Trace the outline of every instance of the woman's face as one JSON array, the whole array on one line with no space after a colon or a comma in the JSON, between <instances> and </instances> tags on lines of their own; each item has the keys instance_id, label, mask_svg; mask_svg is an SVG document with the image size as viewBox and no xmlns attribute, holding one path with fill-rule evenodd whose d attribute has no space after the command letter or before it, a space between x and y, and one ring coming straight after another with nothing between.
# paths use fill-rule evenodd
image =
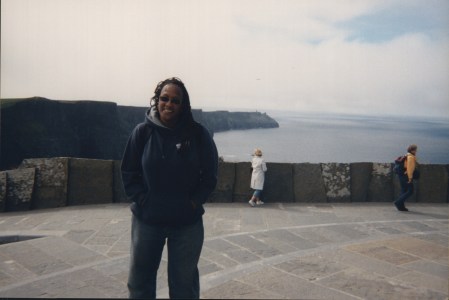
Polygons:
<instances>
[{"instance_id":1,"label":"woman's face","mask_svg":"<svg viewBox=\"0 0 449 300\"><path fill-rule=\"evenodd\" d=\"M165 126L173 129L176 125L182 112L182 104L183 98L182 91L177 85L173 84L167 84L162 88L161 93L159 97L157 106L160 118L161 123Z\"/></svg>"}]
</instances>

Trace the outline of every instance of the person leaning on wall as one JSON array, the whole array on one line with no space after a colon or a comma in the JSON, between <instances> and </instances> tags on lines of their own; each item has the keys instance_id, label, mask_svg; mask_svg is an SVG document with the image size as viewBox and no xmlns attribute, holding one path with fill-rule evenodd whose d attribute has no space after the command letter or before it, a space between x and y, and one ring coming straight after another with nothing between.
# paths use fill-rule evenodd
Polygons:
<instances>
[{"instance_id":1,"label":"person leaning on wall","mask_svg":"<svg viewBox=\"0 0 449 300\"><path fill-rule=\"evenodd\" d=\"M204 240L204 231L202 217L205 211L203 205L216 186L217 181L218 157L216 146L208 131L201 125L194 121L191 110L189 95L182 81L177 78L169 78L159 83L156 88L149 108L145 115L145 122L137 125L129 138L122 160L121 170L125 191L131 202L132 218L130 268L128 280L129 298L156 298L156 279L164 246L167 241L168 263L168 285L170 298L199 299L200 293L198 264Z\"/></svg>"},{"instance_id":2,"label":"person leaning on wall","mask_svg":"<svg viewBox=\"0 0 449 300\"><path fill-rule=\"evenodd\" d=\"M261 199L264 183L265 177L265 173L267 170L266 164L262 156L262 151L259 149L255 149L252 160L252 171L250 187L255 190L252 196L253 197L249 200L249 204L253 207L256 205L261 205L265 203Z\"/></svg>"}]
</instances>

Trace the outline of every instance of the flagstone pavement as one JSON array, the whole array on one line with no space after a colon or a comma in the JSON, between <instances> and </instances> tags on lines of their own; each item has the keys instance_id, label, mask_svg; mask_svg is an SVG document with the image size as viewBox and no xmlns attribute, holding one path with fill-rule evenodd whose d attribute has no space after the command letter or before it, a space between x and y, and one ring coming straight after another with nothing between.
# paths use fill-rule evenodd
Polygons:
<instances>
[{"instance_id":1,"label":"flagstone pavement","mask_svg":"<svg viewBox=\"0 0 449 300\"><path fill-rule=\"evenodd\" d=\"M408 204L410 212L397 212L391 203L270 203L254 208L245 203L207 203L204 217L205 239L199 265L201 280L201 298L262 299L448 299L449 255L449 208L447 204ZM45 298L126 298L129 257L131 214L127 204L109 204L105 205L78 206L22 212L0 213L0 297ZM165 250L158 276L158 298L168 298Z\"/></svg>"}]
</instances>

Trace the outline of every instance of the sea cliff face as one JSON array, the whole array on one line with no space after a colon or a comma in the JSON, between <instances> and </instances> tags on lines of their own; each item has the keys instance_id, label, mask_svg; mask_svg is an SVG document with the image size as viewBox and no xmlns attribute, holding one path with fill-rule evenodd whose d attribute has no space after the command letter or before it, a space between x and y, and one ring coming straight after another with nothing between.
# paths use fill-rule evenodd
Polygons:
<instances>
[{"instance_id":1,"label":"sea cliff face","mask_svg":"<svg viewBox=\"0 0 449 300\"><path fill-rule=\"evenodd\" d=\"M279 127L279 124L265 113L255 112L240 112L218 111L212 112L203 112L202 114L204 121L203 120L204 125L214 132L218 132L230 130L244 129L261 128L275 128Z\"/></svg>"},{"instance_id":2,"label":"sea cliff face","mask_svg":"<svg viewBox=\"0 0 449 300\"><path fill-rule=\"evenodd\" d=\"M128 137L134 127L139 123L144 121L145 107L120 106L112 102L90 101L59 101L38 97L22 99L2 99L1 108L1 152L0 169L4 170L17 167L25 158L50 157L73 157L99 159L121 159ZM200 110L193 110L194 118L205 126L211 133L225 130L278 127L278 123L267 115L258 112L250 113L236 113L224 111L216 112L204 112Z\"/></svg>"}]
</instances>

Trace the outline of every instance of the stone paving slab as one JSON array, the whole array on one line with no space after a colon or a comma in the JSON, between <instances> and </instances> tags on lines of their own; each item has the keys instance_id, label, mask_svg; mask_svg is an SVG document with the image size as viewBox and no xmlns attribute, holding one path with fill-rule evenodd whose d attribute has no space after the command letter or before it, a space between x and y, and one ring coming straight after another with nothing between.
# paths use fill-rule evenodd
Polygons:
<instances>
[{"instance_id":1,"label":"stone paving slab","mask_svg":"<svg viewBox=\"0 0 449 300\"><path fill-rule=\"evenodd\" d=\"M295 203L275 203L253 208L244 203L207 203L204 217L205 241L199 265L201 277L201 298L263 299L448 299L449 259L449 208L447 204L409 204L410 213L397 212L389 203L333 203L329 204ZM126 284L128 275L131 215L127 203L79 206L0 214L0 297L45 298L127 298ZM158 275L158 297L168 297L167 276L167 256L165 250Z\"/></svg>"}]
</instances>

